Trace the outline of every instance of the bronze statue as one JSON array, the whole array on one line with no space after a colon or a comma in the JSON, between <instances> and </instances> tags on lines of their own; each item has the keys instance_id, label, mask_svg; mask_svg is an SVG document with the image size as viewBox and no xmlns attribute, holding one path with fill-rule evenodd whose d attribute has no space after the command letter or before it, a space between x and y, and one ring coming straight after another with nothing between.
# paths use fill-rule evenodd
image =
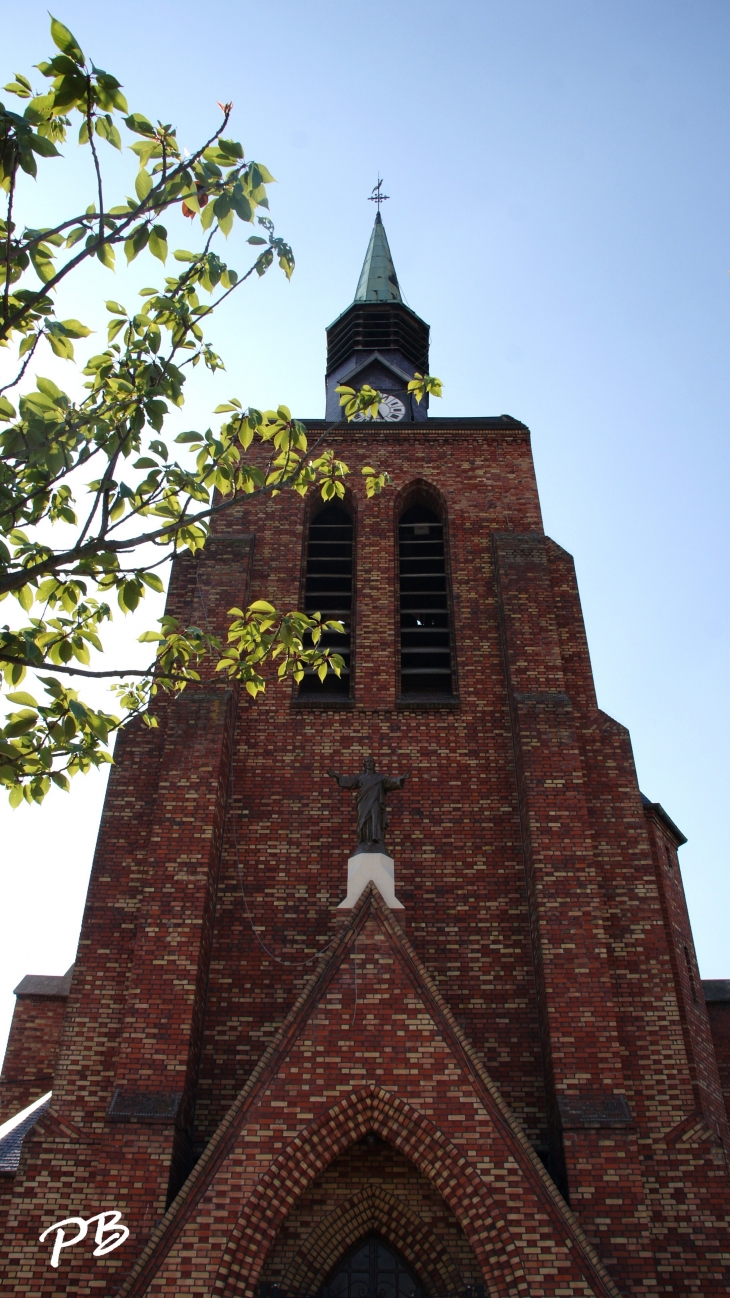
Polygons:
<instances>
[{"instance_id":1,"label":"bronze statue","mask_svg":"<svg viewBox=\"0 0 730 1298\"><path fill-rule=\"evenodd\" d=\"M329 768L327 774L336 780L339 787L356 790L356 809L358 845L354 855L365 852L386 852L384 840L388 824L386 793L403 789L408 773L398 777L390 777L376 773L374 758L366 757L363 772L353 776L342 775Z\"/></svg>"}]
</instances>

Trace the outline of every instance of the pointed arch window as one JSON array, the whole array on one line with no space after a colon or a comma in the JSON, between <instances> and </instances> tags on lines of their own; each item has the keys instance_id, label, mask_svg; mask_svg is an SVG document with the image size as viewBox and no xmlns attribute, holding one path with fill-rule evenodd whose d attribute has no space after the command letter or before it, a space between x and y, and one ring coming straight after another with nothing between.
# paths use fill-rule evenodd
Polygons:
<instances>
[{"instance_id":1,"label":"pointed arch window","mask_svg":"<svg viewBox=\"0 0 730 1298\"><path fill-rule=\"evenodd\" d=\"M401 669L401 695L452 696L454 682L450 608L450 591L447 567L443 521L431 506L419 502L408 507L399 519L399 570Z\"/></svg>"},{"instance_id":2,"label":"pointed arch window","mask_svg":"<svg viewBox=\"0 0 730 1298\"><path fill-rule=\"evenodd\" d=\"M335 1268L321 1291L321 1298L425 1298L424 1290L398 1251L391 1247L378 1234L372 1234L350 1251Z\"/></svg>"},{"instance_id":3,"label":"pointed arch window","mask_svg":"<svg viewBox=\"0 0 730 1298\"><path fill-rule=\"evenodd\" d=\"M353 596L353 558L354 530L352 517L341 504L331 503L326 505L313 516L309 525L306 550L304 611L308 613L321 612L323 619L339 619L345 624L345 635L335 632L323 632L321 645L343 656L345 664L340 677L330 670L322 683L315 672L307 672L299 686L299 695L309 699L347 698L350 693L351 667L351 627Z\"/></svg>"}]
</instances>

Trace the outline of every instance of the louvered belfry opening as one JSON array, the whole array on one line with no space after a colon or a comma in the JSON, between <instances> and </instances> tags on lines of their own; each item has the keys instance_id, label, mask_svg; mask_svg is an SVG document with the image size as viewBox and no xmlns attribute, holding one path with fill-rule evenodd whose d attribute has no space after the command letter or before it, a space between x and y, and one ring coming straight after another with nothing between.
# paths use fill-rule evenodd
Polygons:
<instances>
[{"instance_id":1,"label":"louvered belfry opening","mask_svg":"<svg viewBox=\"0 0 730 1298\"><path fill-rule=\"evenodd\" d=\"M347 629L344 635L337 632L323 633L321 644L342 656L346 664L339 678L332 670L321 683L315 672L307 672L299 686L299 694L312 698L345 697L350 695L351 626L353 587L353 520L341 504L329 503L316 514L310 523L307 542L304 611L308 613L321 612L323 620L340 619Z\"/></svg>"},{"instance_id":2,"label":"louvered belfry opening","mask_svg":"<svg viewBox=\"0 0 730 1298\"><path fill-rule=\"evenodd\" d=\"M352 304L327 330L327 374L344 361L359 354L361 358L374 351L397 351L423 373L428 373L429 341L429 326L409 308L401 303L356 302Z\"/></svg>"},{"instance_id":3,"label":"louvered belfry opening","mask_svg":"<svg viewBox=\"0 0 730 1298\"><path fill-rule=\"evenodd\" d=\"M443 522L432 508L423 503L417 503L404 510L399 523L400 622L401 626L401 694L453 695L453 685L448 574L446 564Z\"/></svg>"}]
</instances>

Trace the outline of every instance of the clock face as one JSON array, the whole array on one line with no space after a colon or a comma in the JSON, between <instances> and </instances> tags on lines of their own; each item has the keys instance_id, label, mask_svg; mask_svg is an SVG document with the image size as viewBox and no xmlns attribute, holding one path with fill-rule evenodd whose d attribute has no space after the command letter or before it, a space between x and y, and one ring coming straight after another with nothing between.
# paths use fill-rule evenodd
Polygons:
<instances>
[{"instance_id":1,"label":"clock face","mask_svg":"<svg viewBox=\"0 0 730 1298\"><path fill-rule=\"evenodd\" d=\"M404 403L394 395L384 395L379 403L377 419L392 422L397 422L403 420L406 410ZM354 416L354 421L360 422L369 420L370 416L364 412L360 412Z\"/></svg>"}]
</instances>

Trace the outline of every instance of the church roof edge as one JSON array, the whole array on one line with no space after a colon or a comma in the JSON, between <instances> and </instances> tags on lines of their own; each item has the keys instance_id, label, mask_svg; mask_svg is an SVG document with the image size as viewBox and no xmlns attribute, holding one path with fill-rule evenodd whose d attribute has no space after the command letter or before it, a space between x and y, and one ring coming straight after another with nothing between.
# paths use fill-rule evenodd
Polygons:
<instances>
[{"instance_id":1,"label":"church roof edge","mask_svg":"<svg viewBox=\"0 0 730 1298\"><path fill-rule=\"evenodd\" d=\"M355 308L366 309L386 305L385 301L371 300L359 300L355 299L326 327L327 331L331 330L351 311ZM415 319L430 332L430 325L422 319L415 310L406 304L402 299L390 301L391 306L396 305Z\"/></svg>"},{"instance_id":2,"label":"church roof edge","mask_svg":"<svg viewBox=\"0 0 730 1298\"><path fill-rule=\"evenodd\" d=\"M677 845L681 846L687 843L688 839L676 825L659 802L653 802L642 793L641 798L643 807L647 810L653 811L663 826L677 841Z\"/></svg>"},{"instance_id":3,"label":"church roof edge","mask_svg":"<svg viewBox=\"0 0 730 1298\"><path fill-rule=\"evenodd\" d=\"M413 429L437 431L442 430L485 430L526 433L530 432L529 426L510 416L455 417L451 418L433 416L418 422L403 421L390 423L378 421L376 426L395 432L401 429L413 430ZM339 428L364 427L363 424L352 425L345 420L339 421L334 425L329 420L318 418L302 418L301 422L308 428L315 430L323 429L332 426Z\"/></svg>"}]
</instances>

